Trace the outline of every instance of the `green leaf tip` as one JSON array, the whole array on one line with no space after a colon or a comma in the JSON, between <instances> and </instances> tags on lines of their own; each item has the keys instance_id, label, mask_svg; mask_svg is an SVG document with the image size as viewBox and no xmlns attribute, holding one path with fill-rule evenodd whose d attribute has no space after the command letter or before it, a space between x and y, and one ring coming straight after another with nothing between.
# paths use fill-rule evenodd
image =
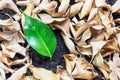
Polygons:
<instances>
[{"instance_id":1,"label":"green leaf tip","mask_svg":"<svg viewBox=\"0 0 120 80\"><path fill-rule=\"evenodd\" d=\"M55 51L57 43L56 37L54 33L49 26L44 23L41 21L30 17L26 14L23 12L24 15L26 20L23 32L24 32L25 37L29 45L36 51L40 54L47 57L52 57Z\"/></svg>"}]
</instances>

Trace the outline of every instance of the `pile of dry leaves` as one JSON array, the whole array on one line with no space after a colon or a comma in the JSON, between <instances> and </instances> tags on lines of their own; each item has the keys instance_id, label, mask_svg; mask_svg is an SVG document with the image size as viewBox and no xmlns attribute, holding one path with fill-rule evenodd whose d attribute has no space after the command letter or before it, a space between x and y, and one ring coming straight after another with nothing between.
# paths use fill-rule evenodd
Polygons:
<instances>
[{"instance_id":1,"label":"pile of dry leaves","mask_svg":"<svg viewBox=\"0 0 120 80\"><path fill-rule=\"evenodd\" d=\"M6 80L6 74L8 73L12 73L12 74L7 80L75 80L76 78L81 79L89 79L91 80L98 76L98 73L95 71L94 66L95 66L103 73L104 77L103 79L118 80L120 80L120 30L120 26L116 26L116 23L120 24L120 18L116 19L113 19L113 17L112 13L116 13L120 14L120 0L118 0L111 6L104 1L106 0L75 0L75 3L71 5L70 2L72 0L18 0L15 5L15 3L11 0L0 0L0 10L5 9L3 8L8 8L17 13L13 16L8 15L10 19L2 20L0 18L0 28L2 29L0 33L1 48L0 53L0 80ZM70 52L70 54L67 54L63 55L65 60L66 66L66 70L62 69L59 65L57 68L56 73L54 73L51 71L41 68L34 67L32 64L32 60L30 59L28 55L28 51L29 45L25 47L20 44L25 44L24 34L22 33L21 24L23 29L24 28L25 20L24 16L21 16L21 13L17 6L26 6L25 13L34 18L41 20L45 23L49 25L53 30L57 29L61 30L61 34L63 38L66 45ZM22 59L12 60L12 58L14 58L16 54L20 54L21 55L25 57ZM12 69L11 66L16 65L18 64L22 64L25 65L21 68ZM26 71L29 69L33 75L29 76L25 76ZM91 61L89 62L85 59L85 55L89 57L91 57ZM106 59L107 56L107 61Z\"/></svg>"}]
</instances>

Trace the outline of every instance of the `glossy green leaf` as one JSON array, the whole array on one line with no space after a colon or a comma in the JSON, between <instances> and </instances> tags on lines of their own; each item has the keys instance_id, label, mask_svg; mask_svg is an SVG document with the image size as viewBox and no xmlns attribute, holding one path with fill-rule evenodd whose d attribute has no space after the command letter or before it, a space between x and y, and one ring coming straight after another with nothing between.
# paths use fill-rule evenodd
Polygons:
<instances>
[{"instance_id":1,"label":"glossy green leaf","mask_svg":"<svg viewBox=\"0 0 120 80\"><path fill-rule=\"evenodd\" d=\"M23 13L25 17L26 23L25 21L24 34L26 39L29 45L40 54L44 56L51 57L52 57L56 48L56 42L57 44L56 38L54 33L50 28L50 27L39 20L35 19L30 17L24 13Z\"/></svg>"}]
</instances>

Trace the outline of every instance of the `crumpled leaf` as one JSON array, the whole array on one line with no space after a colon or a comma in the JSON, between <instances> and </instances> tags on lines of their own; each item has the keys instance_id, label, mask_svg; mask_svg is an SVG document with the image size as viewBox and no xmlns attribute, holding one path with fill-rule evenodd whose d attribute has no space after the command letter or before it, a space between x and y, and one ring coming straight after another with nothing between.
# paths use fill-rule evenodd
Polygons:
<instances>
[{"instance_id":1,"label":"crumpled leaf","mask_svg":"<svg viewBox=\"0 0 120 80\"><path fill-rule=\"evenodd\" d=\"M64 33L64 35L70 38L71 37L70 32L70 25L71 27L70 23L70 19L66 19L66 20L58 23L54 23L52 24L53 28L56 28L60 30Z\"/></svg>"},{"instance_id":2,"label":"crumpled leaf","mask_svg":"<svg viewBox=\"0 0 120 80\"><path fill-rule=\"evenodd\" d=\"M26 8L24 12L29 16L33 15L32 14L32 12L34 8L34 4L33 3L29 3ZM24 15L22 14L21 22L22 26L23 30L24 29L25 23L26 21Z\"/></svg>"},{"instance_id":3,"label":"crumpled leaf","mask_svg":"<svg viewBox=\"0 0 120 80\"><path fill-rule=\"evenodd\" d=\"M43 22L47 24L49 24L55 22L61 22L67 19L65 18L54 18L47 14L38 14L38 15Z\"/></svg>"},{"instance_id":4,"label":"crumpled leaf","mask_svg":"<svg viewBox=\"0 0 120 80\"><path fill-rule=\"evenodd\" d=\"M95 71L94 73L94 68L92 64L91 64L83 57L79 57L77 61L76 60L76 65L72 73L72 74L74 78L87 79L92 79L98 76L98 75Z\"/></svg>"},{"instance_id":5,"label":"crumpled leaf","mask_svg":"<svg viewBox=\"0 0 120 80\"><path fill-rule=\"evenodd\" d=\"M15 71L7 80L18 80L22 79L23 75L26 73L27 69L30 65L30 63L25 64L22 68L21 68Z\"/></svg>"},{"instance_id":6,"label":"crumpled leaf","mask_svg":"<svg viewBox=\"0 0 120 80\"><path fill-rule=\"evenodd\" d=\"M65 54L64 57L66 65L66 69L69 73L73 73L72 72L75 66L76 60L78 59L76 55L74 54Z\"/></svg>"},{"instance_id":7,"label":"crumpled leaf","mask_svg":"<svg viewBox=\"0 0 120 80\"><path fill-rule=\"evenodd\" d=\"M5 80L6 78L5 74L5 70L1 68L0 69L0 80Z\"/></svg>"},{"instance_id":8,"label":"crumpled leaf","mask_svg":"<svg viewBox=\"0 0 120 80\"><path fill-rule=\"evenodd\" d=\"M88 15L90 12L92 7L93 1L94 0L85 0L85 4L84 4L82 9L79 14L80 18L81 19Z\"/></svg>"},{"instance_id":9,"label":"crumpled leaf","mask_svg":"<svg viewBox=\"0 0 120 80\"><path fill-rule=\"evenodd\" d=\"M111 8L113 13L119 10L120 10L120 5L119 7L120 3L120 0L116 0L116 1L112 6Z\"/></svg>"},{"instance_id":10,"label":"crumpled leaf","mask_svg":"<svg viewBox=\"0 0 120 80\"><path fill-rule=\"evenodd\" d=\"M66 46L69 50L70 52L74 54L78 54L77 49L76 51L75 46L73 42L71 42L73 41L69 39L71 38L69 38L62 33L61 34L62 36Z\"/></svg>"},{"instance_id":11,"label":"crumpled leaf","mask_svg":"<svg viewBox=\"0 0 120 80\"><path fill-rule=\"evenodd\" d=\"M83 46L78 45L77 48L81 54L86 55L92 55L93 54L92 50L92 46L91 45L87 45Z\"/></svg>"},{"instance_id":12,"label":"crumpled leaf","mask_svg":"<svg viewBox=\"0 0 120 80\"><path fill-rule=\"evenodd\" d=\"M70 18L76 15L81 9L83 5L83 2L78 2L80 3L77 3L71 6L70 10L69 15Z\"/></svg>"},{"instance_id":13,"label":"crumpled leaf","mask_svg":"<svg viewBox=\"0 0 120 80\"><path fill-rule=\"evenodd\" d=\"M107 79L111 78L109 76L111 71L109 65L108 64L103 58L101 54L102 53L98 53L95 57L93 61L93 63L96 67L97 66L98 69L100 69L100 71L105 75L103 76Z\"/></svg>"},{"instance_id":14,"label":"crumpled leaf","mask_svg":"<svg viewBox=\"0 0 120 80\"><path fill-rule=\"evenodd\" d=\"M33 77L35 76L25 76L24 79L20 79L23 80L40 80Z\"/></svg>"},{"instance_id":15,"label":"crumpled leaf","mask_svg":"<svg viewBox=\"0 0 120 80\"><path fill-rule=\"evenodd\" d=\"M32 3L36 6L39 5L39 4L41 0L18 0L20 1L17 0L16 4L20 6L26 6L31 3Z\"/></svg>"},{"instance_id":16,"label":"crumpled leaf","mask_svg":"<svg viewBox=\"0 0 120 80\"><path fill-rule=\"evenodd\" d=\"M92 8L89 15L88 20L89 22L93 17L94 19L94 17L97 13L98 9L96 8Z\"/></svg>"},{"instance_id":17,"label":"crumpled leaf","mask_svg":"<svg viewBox=\"0 0 120 80\"><path fill-rule=\"evenodd\" d=\"M76 25L75 23L74 27L72 26L70 26L71 31L73 35L76 40L80 38L78 37L86 30L90 27L89 23L88 23L83 20L79 21Z\"/></svg>"},{"instance_id":18,"label":"crumpled leaf","mask_svg":"<svg viewBox=\"0 0 120 80\"><path fill-rule=\"evenodd\" d=\"M120 59L119 55L120 55L119 53L115 53L113 57L113 60L111 60L107 63L109 64L110 68L112 71L110 74L110 80L114 80L112 79L116 80L119 80L120 78L120 66L119 68L120 64Z\"/></svg>"},{"instance_id":19,"label":"crumpled leaf","mask_svg":"<svg viewBox=\"0 0 120 80\"><path fill-rule=\"evenodd\" d=\"M21 13L13 1L14 0L8 0L4 1L6 0L1 0L0 3L0 9L8 8L13 10L14 11L18 14L21 15Z\"/></svg>"},{"instance_id":20,"label":"crumpled leaf","mask_svg":"<svg viewBox=\"0 0 120 80\"><path fill-rule=\"evenodd\" d=\"M106 41L99 41L97 42L92 42L90 43L92 47L93 55L92 56L92 60L94 58L96 54L98 54L101 49L106 43Z\"/></svg>"},{"instance_id":21,"label":"crumpled leaf","mask_svg":"<svg viewBox=\"0 0 120 80\"><path fill-rule=\"evenodd\" d=\"M43 68L37 68L32 66L28 68L30 69L30 70L33 74L33 75L36 79L45 80L60 80L60 79L56 74L51 71L47 70Z\"/></svg>"},{"instance_id":22,"label":"crumpled leaf","mask_svg":"<svg viewBox=\"0 0 120 80\"><path fill-rule=\"evenodd\" d=\"M62 69L59 67L57 67L57 72L56 73L59 77L60 75L60 80L74 80L71 74L66 71L67 70Z\"/></svg>"},{"instance_id":23,"label":"crumpled leaf","mask_svg":"<svg viewBox=\"0 0 120 80\"><path fill-rule=\"evenodd\" d=\"M1 68L7 72L13 73L15 71L5 65L1 62L0 63L0 68Z\"/></svg>"}]
</instances>

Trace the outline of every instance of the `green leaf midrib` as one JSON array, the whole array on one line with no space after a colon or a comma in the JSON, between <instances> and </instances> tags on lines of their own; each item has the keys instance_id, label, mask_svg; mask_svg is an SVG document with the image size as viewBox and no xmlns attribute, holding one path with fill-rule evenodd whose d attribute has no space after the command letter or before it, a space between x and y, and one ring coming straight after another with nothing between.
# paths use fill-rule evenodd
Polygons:
<instances>
[{"instance_id":1,"label":"green leaf midrib","mask_svg":"<svg viewBox=\"0 0 120 80\"><path fill-rule=\"evenodd\" d=\"M47 46L43 39L39 36L39 34L35 29L35 32L41 40L48 53L50 56L51 58L51 53L50 55L51 51L50 53L49 48L47 48ZM33 26L32 23L31 25ZM36 27L35 26L35 28L36 28Z\"/></svg>"}]
</instances>

